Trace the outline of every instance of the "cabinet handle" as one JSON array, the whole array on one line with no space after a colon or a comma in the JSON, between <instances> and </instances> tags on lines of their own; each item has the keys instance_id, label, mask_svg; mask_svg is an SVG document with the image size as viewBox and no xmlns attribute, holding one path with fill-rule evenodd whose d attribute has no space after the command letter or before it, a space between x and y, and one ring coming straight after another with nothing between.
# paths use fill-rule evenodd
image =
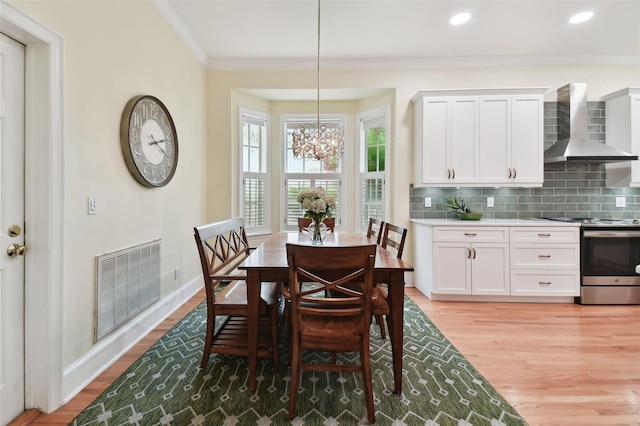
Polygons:
<instances>
[{"instance_id":1,"label":"cabinet handle","mask_svg":"<svg viewBox=\"0 0 640 426\"><path fill-rule=\"evenodd\" d=\"M517 175L517 171L514 167L513 172L513 179L516 179Z\"/></svg>"},{"instance_id":2,"label":"cabinet handle","mask_svg":"<svg viewBox=\"0 0 640 426\"><path fill-rule=\"evenodd\" d=\"M467 259L470 259L471 257L471 249L469 248L467 248Z\"/></svg>"},{"instance_id":3,"label":"cabinet handle","mask_svg":"<svg viewBox=\"0 0 640 426\"><path fill-rule=\"evenodd\" d=\"M473 237L477 235L477 233L465 232L464 235L467 236Z\"/></svg>"},{"instance_id":4,"label":"cabinet handle","mask_svg":"<svg viewBox=\"0 0 640 426\"><path fill-rule=\"evenodd\" d=\"M549 237L552 235L549 233L538 233L538 237L545 238L545 237Z\"/></svg>"},{"instance_id":5,"label":"cabinet handle","mask_svg":"<svg viewBox=\"0 0 640 426\"><path fill-rule=\"evenodd\" d=\"M448 175L447 179L451 179L451 169L448 169Z\"/></svg>"},{"instance_id":6,"label":"cabinet handle","mask_svg":"<svg viewBox=\"0 0 640 426\"><path fill-rule=\"evenodd\" d=\"M476 252L475 248L473 248L471 249L473 254L472 259L475 259L476 257Z\"/></svg>"},{"instance_id":7,"label":"cabinet handle","mask_svg":"<svg viewBox=\"0 0 640 426\"><path fill-rule=\"evenodd\" d=\"M541 281L540 280L539 285L543 286L547 286L551 285L551 281Z\"/></svg>"},{"instance_id":8,"label":"cabinet handle","mask_svg":"<svg viewBox=\"0 0 640 426\"><path fill-rule=\"evenodd\" d=\"M512 177L512 170L510 167L508 170L508 179L511 179Z\"/></svg>"},{"instance_id":9,"label":"cabinet handle","mask_svg":"<svg viewBox=\"0 0 640 426\"><path fill-rule=\"evenodd\" d=\"M452 178L455 179L455 169L452 169Z\"/></svg>"},{"instance_id":10,"label":"cabinet handle","mask_svg":"<svg viewBox=\"0 0 640 426\"><path fill-rule=\"evenodd\" d=\"M548 259L552 256L550 255L539 255L537 256L541 259Z\"/></svg>"}]
</instances>

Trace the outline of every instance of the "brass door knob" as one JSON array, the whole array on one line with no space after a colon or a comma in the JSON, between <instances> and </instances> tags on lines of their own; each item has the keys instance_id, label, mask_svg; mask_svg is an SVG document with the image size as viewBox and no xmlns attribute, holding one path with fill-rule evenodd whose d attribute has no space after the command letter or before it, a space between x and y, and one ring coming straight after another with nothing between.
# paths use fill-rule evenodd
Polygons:
<instances>
[{"instance_id":1,"label":"brass door knob","mask_svg":"<svg viewBox=\"0 0 640 426\"><path fill-rule=\"evenodd\" d=\"M19 256L23 256L26 252L27 250L26 246L14 243L10 245L9 245L7 249L7 254L11 257Z\"/></svg>"}]
</instances>

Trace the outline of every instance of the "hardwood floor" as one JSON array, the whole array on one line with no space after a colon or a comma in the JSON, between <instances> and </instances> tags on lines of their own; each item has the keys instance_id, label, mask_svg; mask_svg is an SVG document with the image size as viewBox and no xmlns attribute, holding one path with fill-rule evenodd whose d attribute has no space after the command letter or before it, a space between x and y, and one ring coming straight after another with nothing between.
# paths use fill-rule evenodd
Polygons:
<instances>
[{"instance_id":1,"label":"hardwood floor","mask_svg":"<svg viewBox=\"0 0 640 426\"><path fill-rule=\"evenodd\" d=\"M616 425L640 425L640 306L584 306L569 304L551 304L436 302L430 300L413 288L407 288L407 293L421 308L445 335L483 375L518 411L530 425L558 426L563 425L597 426ZM53 424L67 424L173 325L205 297L201 291L68 403L53 413L30 419L28 413L12 424L48 425Z\"/></svg>"}]
</instances>

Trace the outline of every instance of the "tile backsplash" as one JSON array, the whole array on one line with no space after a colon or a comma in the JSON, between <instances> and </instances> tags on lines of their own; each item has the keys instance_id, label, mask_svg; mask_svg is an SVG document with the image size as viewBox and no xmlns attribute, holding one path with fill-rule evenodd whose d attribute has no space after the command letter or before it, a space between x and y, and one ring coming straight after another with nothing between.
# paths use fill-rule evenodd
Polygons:
<instances>
[{"instance_id":1,"label":"tile backsplash","mask_svg":"<svg viewBox=\"0 0 640 426\"><path fill-rule=\"evenodd\" d=\"M605 186L605 164L583 163L573 163L544 164L544 187L531 188L410 188L410 218L447 218L447 211L443 206L445 198L462 197L472 209L484 212L486 218L515 218L561 216L630 219L640 219L640 188L614 188ZM589 139L605 142L605 102L588 102L588 125ZM557 141L557 102L544 102L544 136L545 150ZM626 207L616 207L616 197L624 197ZM431 197L432 207L424 207L424 197ZM494 197L494 207L487 207L487 197Z\"/></svg>"}]
</instances>

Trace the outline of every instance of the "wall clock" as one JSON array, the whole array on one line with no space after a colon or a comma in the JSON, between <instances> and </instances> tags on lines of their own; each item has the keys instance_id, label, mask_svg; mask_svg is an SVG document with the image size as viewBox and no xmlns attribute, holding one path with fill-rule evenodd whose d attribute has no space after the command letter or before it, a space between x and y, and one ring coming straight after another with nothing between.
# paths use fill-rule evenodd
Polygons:
<instances>
[{"instance_id":1,"label":"wall clock","mask_svg":"<svg viewBox=\"0 0 640 426\"><path fill-rule=\"evenodd\" d=\"M148 95L140 95L130 99L123 110L120 131L121 146L126 165L133 176L140 184L149 187L162 187L170 182L176 170L178 159L178 141L174 122L167 108L158 98Z\"/></svg>"}]
</instances>

